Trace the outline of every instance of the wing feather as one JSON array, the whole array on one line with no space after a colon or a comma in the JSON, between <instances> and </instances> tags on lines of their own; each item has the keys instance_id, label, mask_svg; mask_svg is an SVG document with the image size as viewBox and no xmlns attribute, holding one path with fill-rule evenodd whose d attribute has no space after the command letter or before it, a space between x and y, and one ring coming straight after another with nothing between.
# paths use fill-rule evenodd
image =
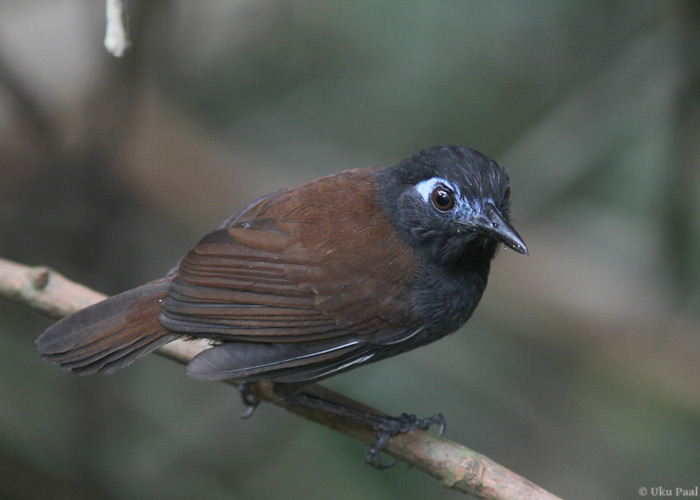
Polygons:
<instances>
[{"instance_id":1,"label":"wing feather","mask_svg":"<svg viewBox=\"0 0 700 500\"><path fill-rule=\"evenodd\" d=\"M195 337L215 338L225 342L205 352L190 371L201 377L249 379L275 376L278 380L299 381L324 376L368 360L375 354L372 347L388 336L393 340L410 335L410 306L406 286L414 274L416 263L411 250L387 229L390 225L373 195L374 170L365 169L342 173L263 198L202 239L182 260L162 306L161 322L167 329ZM319 206L319 198L335 200L331 206ZM344 347L329 348L328 343Z\"/></svg>"}]
</instances>

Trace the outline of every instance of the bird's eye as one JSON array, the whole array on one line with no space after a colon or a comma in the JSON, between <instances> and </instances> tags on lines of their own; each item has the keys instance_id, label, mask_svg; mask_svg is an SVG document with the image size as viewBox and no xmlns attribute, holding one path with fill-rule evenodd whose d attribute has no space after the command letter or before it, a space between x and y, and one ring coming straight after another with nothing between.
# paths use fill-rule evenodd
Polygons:
<instances>
[{"instance_id":1,"label":"bird's eye","mask_svg":"<svg viewBox=\"0 0 700 500\"><path fill-rule=\"evenodd\" d=\"M450 211L455 205L455 201L454 194L451 190L441 185L437 185L433 190L431 194L431 201L434 207L438 210L444 212Z\"/></svg>"}]
</instances>

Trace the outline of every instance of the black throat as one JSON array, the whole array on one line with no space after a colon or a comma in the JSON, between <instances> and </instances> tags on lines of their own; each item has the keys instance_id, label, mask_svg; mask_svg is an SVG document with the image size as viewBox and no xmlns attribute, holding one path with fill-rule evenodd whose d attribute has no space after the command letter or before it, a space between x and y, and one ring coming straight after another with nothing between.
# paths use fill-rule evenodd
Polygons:
<instances>
[{"instance_id":1,"label":"black throat","mask_svg":"<svg viewBox=\"0 0 700 500\"><path fill-rule=\"evenodd\" d=\"M477 236L472 238L441 231L419 220L411 220L411 206L396 205L403 192L413 185L401 181L391 169L377 171L379 189L378 194L379 202L398 234L412 249L420 265L409 287L414 321L424 327L420 335L416 336L410 347L434 341L441 337L457 330L469 319L479 302L486 287L490 263L496 252L497 242Z\"/></svg>"}]
</instances>

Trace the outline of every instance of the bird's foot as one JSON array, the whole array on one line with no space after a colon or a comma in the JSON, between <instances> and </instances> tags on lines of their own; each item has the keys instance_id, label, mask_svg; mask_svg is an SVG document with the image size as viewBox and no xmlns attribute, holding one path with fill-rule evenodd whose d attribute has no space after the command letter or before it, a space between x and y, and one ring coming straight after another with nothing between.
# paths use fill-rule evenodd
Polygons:
<instances>
[{"instance_id":1,"label":"bird's foot","mask_svg":"<svg viewBox=\"0 0 700 500\"><path fill-rule=\"evenodd\" d=\"M382 462L381 455L391 437L396 435L410 432L416 429L428 430L432 425L439 425L438 433L439 437L444 433L446 426L444 417L439 413L424 419L419 419L413 415L403 414L398 417L393 417L377 414L368 410L330 400L314 395L302 390L288 394L288 400L291 404L339 416L359 423L368 426L377 431L375 438L370 450L366 456L366 462L376 468L385 469L394 465L397 461Z\"/></svg>"},{"instance_id":2,"label":"bird's foot","mask_svg":"<svg viewBox=\"0 0 700 500\"><path fill-rule=\"evenodd\" d=\"M414 415L404 413L398 417L379 417L384 420L373 427L378 431L374 441L370 450L366 456L366 462L375 467L381 469L386 469L395 465L398 460L391 460L387 462L382 461L381 454L391 437L396 435L410 432L416 429L428 430L433 425L439 425L437 435L442 436L446 427L446 423L444 417L439 413L427 418L419 419Z\"/></svg>"},{"instance_id":3,"label":"bird's foot","mask_svg":"<svg viewBox=\"0 0 700 500\"><path fill-rule=\"evenodd\" d=\"M253 415L260 402L259 398L255 395L250 386L250 382L243 382L239 384L238 389L243 403L247 408L245 412L241 416L242 419L246 419Z\"/></svg>"}]
</instances>

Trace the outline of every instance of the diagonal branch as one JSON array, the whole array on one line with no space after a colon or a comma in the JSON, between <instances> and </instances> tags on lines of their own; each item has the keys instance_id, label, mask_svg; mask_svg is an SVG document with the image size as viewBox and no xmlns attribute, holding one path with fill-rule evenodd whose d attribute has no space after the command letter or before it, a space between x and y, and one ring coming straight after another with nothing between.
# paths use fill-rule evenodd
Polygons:
<instances>
[{"instance_id":1,"label":"diagonal branch","mask_svg":"<svg viewBox=\"0 0 700 500\"><path fill-rule=\"evenodd\" d=\"M486 457L463 446L421 430L417 430L409 433L396 435L390 439L385 450L389 455L433 476L445 486L485 500L554 500L558 498ZM41 313L53 317L62 317L102 300L105 296L76 283L45 267L29 267L0 258L0 295L27 305ZM339 416L291 405L276 395L270 385L258 384L253 390L258 397L299 415L329 427L368 444L372 444L376 432L371 428ZM185 365L197 354L206 348L206 344L195 341L175 341L162 347L155 352ZM383 413L319 386L315 385L304 390L330 400L365 409L377 414Z\"/></svg>"}]
</instances>

